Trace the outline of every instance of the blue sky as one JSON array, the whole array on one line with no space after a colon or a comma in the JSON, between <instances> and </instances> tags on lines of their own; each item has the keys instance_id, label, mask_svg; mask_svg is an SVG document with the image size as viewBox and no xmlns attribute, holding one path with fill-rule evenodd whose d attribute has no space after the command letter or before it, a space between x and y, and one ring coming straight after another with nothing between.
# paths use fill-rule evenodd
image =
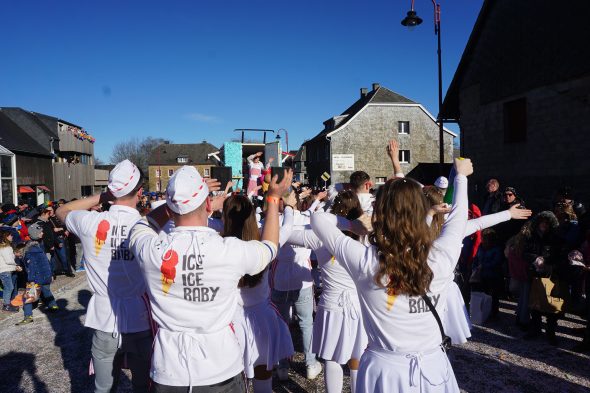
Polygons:
<instances>
[{"instance_id":1,"label":"blue sky","mask_svg":"<svg viewBox=\"0 0 590 393\"><path fill-rule=\"evenodd\" d=\"M322 130L322 121L340 113L358 98L360 89L376 82L420 103L437 116L436 38L433 32L433 9L430 0L416 0L415 9L425 22L410 32L400 24L410 7L410 0L368 1L301 0L296 2L251 0L137 1L106 1L97 2L65 1L25 1L4 3L1 30L3 39L0 67L0 106L16 106L62 118L82 126L96 136L95 155L108 162L114 143L135 137L152 136L168 139L175 143L191 143L206 140L218 146L235 136L234 128L288 129L290 146L292 150ZM443 89L448 87L484 0L442 0Z\"/></svg>"}]
</instances>

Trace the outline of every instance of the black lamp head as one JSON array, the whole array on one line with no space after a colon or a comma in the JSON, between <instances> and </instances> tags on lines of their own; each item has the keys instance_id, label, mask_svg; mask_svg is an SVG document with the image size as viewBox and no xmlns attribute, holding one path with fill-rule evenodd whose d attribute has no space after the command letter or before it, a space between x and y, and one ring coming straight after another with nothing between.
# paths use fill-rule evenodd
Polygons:
<instances>
[{"instance_id":1,"label":"black lamp head","mask_svg":"<svg viewBox=\"0 0 590 393\"><path fill-rule=\"evenodd\" d=\"M280 134L277 133L275 137L275 139L280 140L281 138Z\"/></svg>"},{"instance_id":2,"label":"black lamp head","mask_svg":"<svg viewBox=\"0 0 590 393\"><path fill-rule=\"evenodd\" d=\"M417 16L415 10L411 10L407 12L407 15L401 22L402 25L407 27L412 28L422 23L423 20L419 17Z\"/></svg>"}]
</instances>

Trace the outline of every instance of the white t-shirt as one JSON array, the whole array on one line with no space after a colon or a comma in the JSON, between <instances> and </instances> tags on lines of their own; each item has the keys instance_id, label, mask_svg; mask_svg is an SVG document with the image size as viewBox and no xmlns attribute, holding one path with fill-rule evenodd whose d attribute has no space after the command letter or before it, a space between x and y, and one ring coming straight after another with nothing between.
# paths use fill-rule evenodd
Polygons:
<instances>
[{"instance_id":1,"label":"white t-shirt","mask_svg":"<svg viewBox=\"0 0 590 393\"><path fill-rule=\"evenodd\" d=\"M354 282L347 270L338 261L323 245L323 244L311 229L307 229L302 231L294 231L288 241L294 245L309 248L315 253L318 262L318 266L321 270L322 284L322 294L320 298L320 304L329 308L331 303L339 303L341 294L345 291L353 291L356 295L356 287ZM358 304L358 296L354 295L351 299Z\"/></svg>"},{"instance_id":2,"label":"white t-shirt","mask_svg":"<svg viewBox=\"0 0 590 393\"><path fill-rule=\"evenodd\" d=\"M263 270L276 254L276 247L270 242L251 241L247 242L231 237L223 238L212 229L205 227L176 227L164 239L142 219L131 231L130 241L131 247L138 257L146 282L154 319L160 327L155 339L151 373L152 379L157 383L174 386L203 386L221 382L236 375L243 370L242 352L233 330L232 321L238 302L238 281L245 274L254 275Z\"/></svg>"},{"instance_id":3,"label":"white t-shirt","mask_svg":"<svg viewBox=\"0 0 590 393\"><path fill-rule=\"evenodd\" d=\"M372 215L373 209L373 204L375 200L375 197L370 193L356 193L357 196L361 205L361 207L364 213L370 216Z\"/></svg>"},{"instance_id":4,"label":"white t-shirt","mask_svg":"<svg viewBox=\"0 0 590 393\"><path fill-rule=\"evenodd\" d=\"M374 278L379 266L378 261L378 250L374 245L366 246L343 234L336 226L337 220L336 216L325 213L318 213L311 216L312 228L327 250L335 255L336 259L341 262L355 280L360 300L364 324L369 340L369 345L393 351L409 352L430 350L436 348L441 342L440 330L434 317L421 297L411 297L404 295L395 296L388 294L386 289L375 284ZM433 243L427 262L433 273L433 277L428 295L441 316L446 304L447 290L454 277L453 272L459 257L467 219L467 177L458 174L455 179L455 200L449 218L444 224L441 234Z\"/></svg>"},{"instance_id":5,"label":"white t-shirt","mask_svg":"<svg viewBox=\"0 0 590 393\"><path fill-rule=\"evenodd\" d=\"M137 259L129 248L128 236L132 228L141 217L136 209L119 205L113 205L108 212L82 211L72 211L66 216L65 224L68 230L80 238L83 250L88 283L93 294L89 302L84 326L106 332L123 333L141 332L150 329L148 311L143 297L146 291L145 283Z\"/></svg>"}]
</instances>

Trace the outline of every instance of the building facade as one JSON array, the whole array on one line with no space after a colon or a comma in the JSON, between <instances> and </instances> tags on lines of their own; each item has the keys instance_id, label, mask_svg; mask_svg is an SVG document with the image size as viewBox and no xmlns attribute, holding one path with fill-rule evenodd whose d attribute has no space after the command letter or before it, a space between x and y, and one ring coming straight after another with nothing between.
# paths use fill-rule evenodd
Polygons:
<instances>
[{"instance_id":1,"label":"building facade","mask_svg":"<svg viewBox=\"0 0 590 393\"><path fill-rule=\"evenodd\" d=\"M458 122L461 130L462 155L473 158L475 171L470 183L472 193L481 195L486 181L491 177L499 179L501 186L513 186L529 206L536 210L549 208L557 189L570 185L579 199L590 200L590 161L587 156L590 145L590 47L587 42L589 35L587 18L590 13L590 2L574 2L568 9L568 19L555 18L555 6L551 2L496 0L485 0L444 101L442 113L443 118Z\"/></svg>"},{"instance_id":2,"label":"building facade","mask_svg":"<svg viewBox=\"0 0 590 393\"><path fill-rule=\"evenodd\" d=\"M155 148L151 153L148 162L149 190L153 192L162 192L166 189L169 179L176 170L185 165L190 165L195 167L203 177L210 177L211 167L218 165L218 161L210 155L220 150L214 146L204 141L202 143L194 144L173 144L165 143Z\"/></svg>"},{"instance_id":3,"label":"building facade","mask_svg":"<svg viewBox=\"0 0 590 393\"><path fill-rule=\"evenodd\" d=\"M404 173L408 173L420 163L431 163L439 161L439 128L433 116L421 105L386 88L374 83L372 91L362 88L359 100L341 114L324 122L324 129L314 138L304 143L306 158L305 163L309 183L315 186L324 186L324 181L320 178L325 171L331 175L329 183L340 183L349 181L350 174L357 170L366 171L376 184L383 183L392 173L391 163L385 150L389 139L397 139L400 144L400 159ZM453 140L456 135L445 129L444 142L445 162L451 162L453 155Z\"/></svg>"}]
</instances>

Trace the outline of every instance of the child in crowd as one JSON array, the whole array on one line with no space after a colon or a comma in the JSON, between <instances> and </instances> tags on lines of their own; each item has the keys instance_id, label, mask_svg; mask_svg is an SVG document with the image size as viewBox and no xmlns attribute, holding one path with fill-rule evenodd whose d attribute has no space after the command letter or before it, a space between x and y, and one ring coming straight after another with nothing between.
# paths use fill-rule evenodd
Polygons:
<instances>
[{"instance_id":1,"label":"child in crowd","mask_svg":"<svg viewBox=\"0 0 590 393\"><path fill-rule=\"evenodd\" d=\"M21 268L15 264L15 257L12 246L13 235L8 231L2 231L0 234L0 278L2 282L3 292L3 302L2 311L9 312L18 312L20 308L12 306L10 302L16 296L17 290L16 284L17 278L17 272Z\"/></svg>"},{"instance_id":2,"label":"child in crowd","mask_svg":"<svg viewBox=\"0 0 590 393\"><path fill-rule=\"evenodd\" d=\"M52 281L52 274L49 263L41 243L43 236L43 229L40 224L36 223L29 227L29 232L30 240L24 249L24 264L27 275L27 282L39 285L41 290L41 294L48 307L48 311L54 312L59 310L54 297L50 289L50 284ZM28 303L23 297L23 303L24 319L16 325L25 325L33 322L33 318L32 314L33 306L32 302Z\"/></svg>"}]
</instances>

